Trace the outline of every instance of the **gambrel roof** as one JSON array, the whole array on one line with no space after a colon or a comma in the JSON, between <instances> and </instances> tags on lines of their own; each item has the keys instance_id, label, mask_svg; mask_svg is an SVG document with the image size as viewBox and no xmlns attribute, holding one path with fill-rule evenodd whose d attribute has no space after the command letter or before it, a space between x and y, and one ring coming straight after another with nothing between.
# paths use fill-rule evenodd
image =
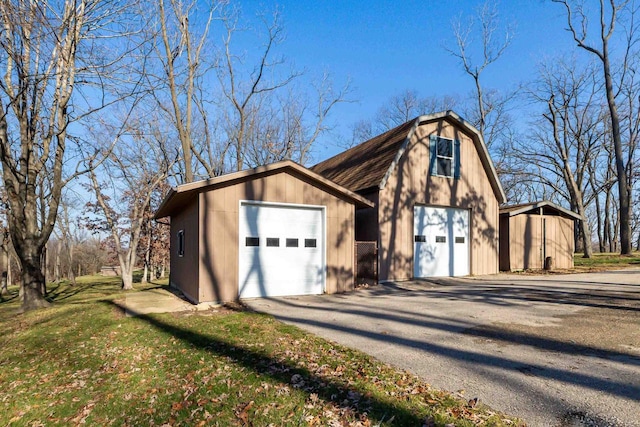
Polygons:
<instances>
[{"instance_id":1,"label":"gambrel roof","mask_svg":"<svg viewBox=\"0 0 640 427\"><path fill-rule=\"evenodd\" d=\"M470 136L474 143L482 164L486 172L496 197L499 203L504 203L506 197L482 136L477 129L454 112L448 111L420 116L416 118L315 165L311 170L355 192L366 193L372 190L384 188L388 177L395 168L417 128L422 124L442 120L449 122L463 131Z\"/></svg>"}]
</instances>

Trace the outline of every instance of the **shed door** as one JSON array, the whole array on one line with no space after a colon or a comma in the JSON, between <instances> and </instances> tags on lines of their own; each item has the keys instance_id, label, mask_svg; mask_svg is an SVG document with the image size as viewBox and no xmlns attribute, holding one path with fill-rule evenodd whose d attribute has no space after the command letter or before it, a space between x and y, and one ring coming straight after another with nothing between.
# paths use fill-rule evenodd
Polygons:
<instances>
[{"instance_id":1,"label":"shed door","mask_svg":"<svg viewBox=\"0 0 640 427\"><path fill-rule=\"evenodd\" d=\"M414 211L414 277L464 276L469 274L469 211L464 209L420 206L415 206Z\"/></svg>"},{"instance_id":2,"label":"shed door","mask_svg":"<svg viewBox=\"0 0 640 427\"><path fill-rule=\"evenodd\" d=\"M324 288L325 252L324 209L318 207L273 205L243 202L240 209L239 220L239 298L312 294L321 294Z\"/></svg>"}]
</instances>

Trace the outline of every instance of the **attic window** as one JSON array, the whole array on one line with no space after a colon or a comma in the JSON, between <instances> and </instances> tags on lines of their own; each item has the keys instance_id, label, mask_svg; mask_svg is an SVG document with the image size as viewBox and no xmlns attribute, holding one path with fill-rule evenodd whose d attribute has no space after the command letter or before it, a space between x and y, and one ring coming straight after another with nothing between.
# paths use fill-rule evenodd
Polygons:
<instances>
[{"instance_id":1,"label":"attic window","mask_svg":"<svg viewBox=\"0 0 640 427\"><path fill-rule=\"evenodd\" d=\"M456 179L460 177L460 141L433 135L430 138L430 174L435 176L452 177Z\"/></svg>"}]
</instances>

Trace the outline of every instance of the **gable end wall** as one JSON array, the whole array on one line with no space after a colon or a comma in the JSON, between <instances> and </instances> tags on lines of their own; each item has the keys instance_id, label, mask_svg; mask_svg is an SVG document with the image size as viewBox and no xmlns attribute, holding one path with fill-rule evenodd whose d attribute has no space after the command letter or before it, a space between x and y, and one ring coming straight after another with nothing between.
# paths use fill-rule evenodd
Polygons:
<instances>
[{"instance_id":1,"label":"gable end wall","mask_svg":"<svg viewBox=\"0 0 640 427\"><path fill-rule=\"evenodd\" d=\"M239 245L238 228L240 200L246 200L279 203L321 205L326 207L326 293L345 292L354 288L354 274L355 208L352 202L346 201L322 188L306 177L291 171L280 171L274 173L221 187L201 193L200 225L200 240L199 289L200 301L214 301L218 302L236 300L238 295Z\"/></svg>"},{"instance_id":2,"label":"gable end wall","mask_svg":"<svg viewBox=\"0 0 640 427\"><path fill-rule=\"evenodd\" d=\"M404 280L413 278L413 211L415 205L425 205L462 208L470 210L470 273L474 275L493 274L498 272L498 226L499 204L481 161L472 138L457 127L444 120L419 125L404 153L380 194L378 213L380 232L380 280ZM461 175L460 179L429 176L429 135L436 135L460 140Z\"/></svg>"}]
</instances>

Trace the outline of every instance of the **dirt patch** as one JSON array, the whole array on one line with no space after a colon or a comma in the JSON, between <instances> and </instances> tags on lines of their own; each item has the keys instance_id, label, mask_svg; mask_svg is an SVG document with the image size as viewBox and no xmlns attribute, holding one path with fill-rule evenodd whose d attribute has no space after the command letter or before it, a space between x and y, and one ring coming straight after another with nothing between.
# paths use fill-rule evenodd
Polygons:
<instances>
[{"instance_id":1,"label":"dirt patch","mask_svg":"<svg viewBox=\"0 0 640 427\"><path fill-rule=\"evenodd\" d=\"M214 307L210 308L206 310L191 310L175 312L172 313L174 317L206 316L221 316L228 315L233 313L242 312L251 312L255 311L245 304L241 302L230 302Z\"/></svg>"}]
</instances>

